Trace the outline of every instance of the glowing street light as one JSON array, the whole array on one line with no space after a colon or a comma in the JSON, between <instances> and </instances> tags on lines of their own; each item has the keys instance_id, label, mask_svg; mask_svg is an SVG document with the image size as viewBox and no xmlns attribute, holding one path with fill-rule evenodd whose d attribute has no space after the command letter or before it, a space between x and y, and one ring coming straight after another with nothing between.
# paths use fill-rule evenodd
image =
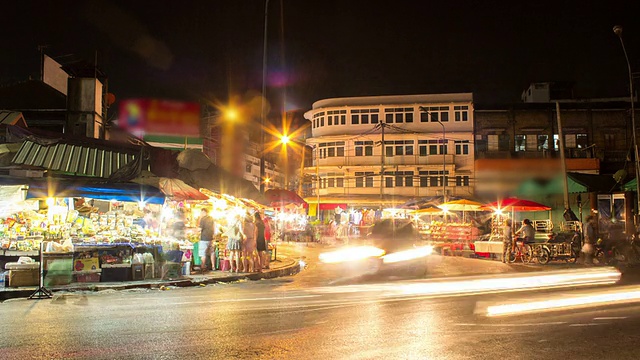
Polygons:
<instances>
[{"instance_id":1,"label":"glowing street light","mask_svg":"<svg viewBox=\"0 0 640 360\"><path fill-rule=\"evenodd\" d=\"M238 119L238 111L235 109L231 108L224 110L224 115L225 119L232 121L234 121Z\"/></svg>"},{"instance_id":2,"label":"glowing street light","mask_svg":"<svg viewBox=\"0 0 640 360\"><path fill-rule=\"evenodd\" d=\"M289 136L285 135L284 135L282 136L281 136L280 140L283 145L287 145L290 141L290 140Z\"/></svg>"}]
</instances>

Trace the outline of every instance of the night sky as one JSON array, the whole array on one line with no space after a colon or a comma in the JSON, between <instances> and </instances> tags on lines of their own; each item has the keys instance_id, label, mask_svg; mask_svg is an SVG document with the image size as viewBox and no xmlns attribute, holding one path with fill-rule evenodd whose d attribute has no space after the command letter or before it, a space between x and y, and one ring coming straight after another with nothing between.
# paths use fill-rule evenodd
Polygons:
<instances>
[{"instance_id":1,"label":"night sky","mask_svg":"<svg viewBox=\"0 0 640 360\"><path fill-rule=\"evenodd\" d=\"M628 92L626 67L619 41L612 31L614 25L621 23L633 68L640 72L640 22L632 1L427 1L423 0L355 1L284 0L282 17L280 0L271 0L269 28L269 92L271 101L276 103L283 86L287 86L288 109L309 109L313 101L328 97L473 91L477 102L495 103L519 100L520 93L532 81L575 81L577 96L626 96ZM93 62L94 52L98 51L98 65L109 76L109 89L120 99L134 97L154 97L224 102L231 96L246 96L261 87L263 12L264 0L153 1L92 0L88 1L25 1L6 1L2 7L2 49L0 53L0 84L5 85L39 76L38 45L48 45L47 53L63 64L80 60Z\"/></svg>"}]
</instances>

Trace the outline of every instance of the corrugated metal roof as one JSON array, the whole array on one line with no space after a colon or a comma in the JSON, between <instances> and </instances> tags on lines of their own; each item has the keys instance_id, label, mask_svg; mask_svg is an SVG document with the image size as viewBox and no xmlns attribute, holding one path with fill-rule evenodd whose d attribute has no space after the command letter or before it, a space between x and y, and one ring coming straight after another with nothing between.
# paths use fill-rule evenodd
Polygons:
<instances>
[{"instance_id":1,"label":"corrugated metal roof","mask_svg":"<svg viewBox=\"0 0 640 360\"><path fill-rule=\"evenodd\" d=\"M5 125L13 125L17 122L22 119L24 121L23 117L21 112L10 111L4 110L0 110L0 124Z\"/></svg>"},{"instance_id":2,"label":"corrugated metal roof","mask_svg":"<svg viewBox=\"0 0 640 360\"><path fill-rule=\"evenodd\" d=\"M87 146L59 143L48 145L41 145L35 142L27 140L22 145L12 160L13 164L38 167L49 170L67 173L72 173L77 175L107 178L119 169L135 159L135 155L131 153L108 150Z\"/></svg>"}]
</instances>

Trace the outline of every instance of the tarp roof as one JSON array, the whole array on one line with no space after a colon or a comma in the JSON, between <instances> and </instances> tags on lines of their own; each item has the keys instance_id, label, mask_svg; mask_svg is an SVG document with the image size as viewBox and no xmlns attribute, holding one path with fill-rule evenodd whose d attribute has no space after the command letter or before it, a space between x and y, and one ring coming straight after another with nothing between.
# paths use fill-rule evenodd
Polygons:
<instances>
[{"instance_id":1,"label":"tarp roof","mask_svg":"<svg viewBox=\"0 0 640 360\"><path fill-rule=\"evenodd\" d=\"M637 179L635 178L633 179L622 186L623 190L626 191L631 191L635 192L637 189Z\"/></svg>"},{"instance_id":2,"label":"tarp roof","mask_svg":"<svg viewBox=\"0 0 640 360\"><path fill-rule=\"evenodd\" d=\"M29 181L28 186L27 198L69 197L85 197L96 199L109 201L111 200L133 202L142 202L153 204L163 204L166 196L157 188L150 186L131 183L101 183L74 181L65 181L57 179L54 181Z\"/></svg>"},{"instance_id":3,"label":"tarp roof","mask_svg":"<svg viewBox=\"0 0 640 360\"><path fill-rule=\"evenodd\" d=\"M602 175L588 174L569 172L567 176L568 189L569 193L579 193L596 192L607 193L615 190L617 186L615 179L610 175ZM529 179L523 182L516 192L518 196L551 195L554 194L562 194L564 185L562 175L550 180Z\"/></svg>"}]
</instances>

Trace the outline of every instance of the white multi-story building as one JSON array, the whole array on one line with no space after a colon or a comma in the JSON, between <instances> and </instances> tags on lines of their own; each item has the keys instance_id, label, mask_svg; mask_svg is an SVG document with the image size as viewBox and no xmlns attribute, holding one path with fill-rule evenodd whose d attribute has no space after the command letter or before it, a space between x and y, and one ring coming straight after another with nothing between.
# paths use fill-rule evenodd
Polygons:
<instances>
[{"instance_id":1,"label":"white multi-story building","mask_svg":"<svg viewBox=\"0 0 640 360\"><path fill-rule=\"evenodd\" d=\"M314 193L305 199L313 205L319 200L321 209L331 209L335 205L352 206L385 207L403 203L412 198L439 196L443 195L443 172L447 196L471 196L473 192L474 159L473 136L473 98L471 93L357 97L326 99L315 102L312 109L305 113L305 118L311 122L313 136L306 141L314 150L314 166L305 168L306 173L314 178Z\"/></svg>"}]
</instances>

